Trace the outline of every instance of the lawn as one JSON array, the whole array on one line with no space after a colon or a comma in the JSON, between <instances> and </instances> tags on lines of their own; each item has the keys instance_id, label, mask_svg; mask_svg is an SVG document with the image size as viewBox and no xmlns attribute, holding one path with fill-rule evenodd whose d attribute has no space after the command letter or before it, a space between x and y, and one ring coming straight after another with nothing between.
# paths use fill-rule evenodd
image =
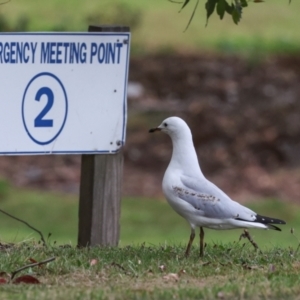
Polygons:
<instances>
[{"instance_id":1,"label":"lawn","mask_svg":"<svg viewBox=\"0 0 300 300\"><path fill-rule=\"evenodd\" d=\"M28 275L33 276L41 284L9 284L5 283L0 285L1 299L97 299L299 299L300 288L299 267L299 252L294 248L276 247L270 250L266 250L262 253L256 252L249 245L235 244L208 246L206 250L206 256L201 260L195 251L188 259L183 257L183 247L176 245L152 246L130 246L122 248L104 248L80 249L64 247L44 247L32 242L20 244L1 250L0 263L1 281L9 280L9 276L19 268L28 264L33 261L42 261L54 256L55 260L39 267L31 267L17 273L13 280L20 280L21 276Z\"/></svg>"},{"instance_id":2,"label":"lawn","mask_svg":"<svg viewBox=\"0 0 300 300\"><path fill-rule=\"evenodd\" d=\"M21 223L2 214L0 220L0 281L9 280L11 274L18 269L34 261L42 261L49 258L55 257L54 261L39 267L31 267L17 273L14 279L27 275L33 276L41 284L0 284L1 299L88 299L242 299L297 299L300 291L300 281L299 277L300 261L299 241L300 235L300 208L290 203L285 203L275 199L259 200L248 205L262 214L283 218L288 224L282 227L282 231L251 230L250 232L262 251L256 251L247 240L238 240L242 230L221 231L205 230L207 244L204 258L199 258L198 237L195 242L189 258L185 258L184 253L190 230L185 221L175 214L164 199L124 198L122 202L121 233L120 247L104 248L76 248L78 204L77 196L15 188L2 181L0 188L0 204L1 209L22 219L41 231L47 241L46 246L39 242L39 235Z\"/></svg>"},{"instance_id":3,"label":"lawn","mask_svg":"<svg viewBox=\"0 0 300 300\"><path fill-rule=\"evenodd\" d=\"M44 1L26 0L28 1L15 0L0 6L1 20L7 22L14 28L21 28L25 26L25 30L34 31L86 31L89 23L122 23L131 26L133 31L132 40L132 54L145 54L155 52L227 52L242 53L254 55L261 53L273 53L298 52L300 48L300 36L298 32L300 21L298 14L300 7L300 1L292 1L290 5L287 0L275 0L259 3L249 2L249 6L244 10L242 22L237 26L233 23L228 15L221 22L216 14L212 16L207 27L205 27L206 19L204 7L204 2L200 2L193 21L188 30L183 32L193 11L195 0L191 1L182 12L178 13L180 5L172 3L166 0L153 0L149 1L131 0L88 0L84 1L74 0L58 1L60 0Z\"/></svg>"},{"instance_id":4,"label":"lawn","mask_svg":"<svg viewBox=\"0 0 300 300\"><path fill-rule=\"evenodd\" d=\"M22 219L41 231L46 239L51 232L50 242L60 244L69 244L76 247L77 237L78 215L78 201L77 196L54 193L47 193L40 191L32 191L14 188L7 185L3 190L0 202L2 210ZM190 229L186 221L179 216L172 210L164 199L124 198L122 201L120 246L134 245L138 246L144 243L148 246L153 245L169 245L176 244L185 246L189 237ZM297 243L296 235L300 238L300 211L298 206L281 202L275 199L259 200L248 205L261 214L281 218L287 221L287 225L281 226L282 232L270 230L250 230L251 234L262 249L268 249L279 246L294 247ZM1 213L0 224L0 242L18 242L31 239L38 240L39 235L23 224ZM218 231L206 229L206 242L210 245L231 243L238 242L241 230ZM290 232L291 228L295 228L295 237ZM195 241L195 250L199 241Z\"/></svg>"}]
</instances>

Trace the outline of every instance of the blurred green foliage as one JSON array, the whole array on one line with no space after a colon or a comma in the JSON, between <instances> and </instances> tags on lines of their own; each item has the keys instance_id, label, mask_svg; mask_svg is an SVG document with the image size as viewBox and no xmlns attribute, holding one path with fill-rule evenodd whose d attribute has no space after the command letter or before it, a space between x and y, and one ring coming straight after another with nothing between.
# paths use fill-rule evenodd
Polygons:
<instances>
[{"instance_id":1,"label":"blurred green foliage","mask_svg":"<svg viewBox=\"0 0 300 300\"><path fill-rule=\"evenodd\" d=\"M0 14L0 32L23 32L28 30L29 20L29 19L27 16L23 15L19 16L15 23L13 24L12 25L9 21L9 17L4 15L5 14Z\"/></svg>"},{"instance_id":2,"label":"blurred green foliage","mask_svg":"<svg viewBox=\"0 0 300 300\"><path fill-rule=\"evenodd\" d=\"M143 15L142 10L138 8L123 2L117 2L107 6L106 10L99 10L88 13L86 19L88 24L93 24L97 25L101 24L118 25L125 25L130 27L131 31L135 31L141 24Z\"/></svg>"},{"instance_id":3,"label":"blurred green foliage","mask_svg":"<svg viewBox=\"0 0 300 300\"><path fill-rule=\"evenodd\" d=\"M0 200L5 200L7 197L9 192L10 186L9 182L8 181L4 179L0 179Z\"/></svg>"},{"instance_id":4,"label":"blurred green foliage","mask_svg":"<svg viewBox=\"0 0 300 300\"><path fill-rule=\"evenodd\" d=\"M262 0L251 0L253 1L245 0L207 0L205 4L206 15L207 19L206 24L207 24L209 19L212 14L216 11L216 12L222 21L223 18L226 13L230 15L231 16L234 23L237 24L239 23L242 17L243 9L247 7L248 6L248 2L258 3L265 2ZM170 2L179 3L183 3L181 9L181 10L191 1L189 0L184 0L184 2L179 2L171 0L169 0ZM196 10L198 6L199 0L196 0L196 2L189 24L193 18ZM291 0L288 2L290 3L292 1Z\"/></svg>"},{"instance_id":5,"label":"blurred green foliage","mask_svg":"<svg viewBox=\"0 0 300 300\"><path fill-rule=\"evenodd\" d=\"M248 3L247 12L243 14L243 20L237 27L233 24L231 18L227 18L228 12L222 10L224 1L215 0L214 12L209 16L210 20L209 26L205 27L207 13L204 7L205 2L200 1L197 11L193 12L193 5L196 1L190 1L179 15L175 5L169 1L159 0L144 1L134 0L88 0L84 1L74 0L68 0L62 1L58 0L46 1L27 0L25 1L12 1L0 6L0 31L87 31L88 25L111 24L126 25L131 27L132 34L131 43L131 55L146 55L154 53L193 53L206 52L243 54L255 56L258 48L263 54L291 53L296 54L300 51L300 36L298 32L300 21L298 14L300 7L300 2L293 1L291 5L282 0L274 0L258 4ZM194 12L194 19L187 30L183 33L190 18ZM179 3L178 8L182 7L183 2L173 0ZM226 0L231 8L232 3ZM214 6L209 6L211 10ZM216 19L220 17L222 21Z\"/></svg>"}]
</instances>

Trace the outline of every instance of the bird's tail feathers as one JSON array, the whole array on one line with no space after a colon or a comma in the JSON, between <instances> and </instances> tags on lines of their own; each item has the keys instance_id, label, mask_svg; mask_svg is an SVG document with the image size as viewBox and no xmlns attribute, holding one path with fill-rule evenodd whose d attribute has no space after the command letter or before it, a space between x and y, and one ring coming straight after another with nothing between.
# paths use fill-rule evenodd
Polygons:
<instances>
[{"instance_id":1,"label":"bird's tail feathers","mask_svg":"<svg viewBox=\"0 0 300 300\"><path fill-rule=\"evenodd\" d=\"M253 221L247 221L250 223L259 223L264 225L269 229L280 231L282 230L278 227L273 224L277 224L282 225L286 224L286 222L282 220L274 218L266 217L267 216L256 215L256 219ZM236 218L236 220L245 221L247 220L239 219L241 218Z\"/></svg>"}]
</instances>

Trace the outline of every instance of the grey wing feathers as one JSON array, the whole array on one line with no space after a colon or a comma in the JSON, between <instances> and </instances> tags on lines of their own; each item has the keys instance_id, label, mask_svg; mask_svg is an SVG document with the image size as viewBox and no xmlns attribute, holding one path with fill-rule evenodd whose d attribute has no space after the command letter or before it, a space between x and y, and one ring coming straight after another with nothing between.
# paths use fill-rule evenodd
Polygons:
<instances>
[{"instance_id":1,"label":"grey wing feathers","mask_svg":"<svg viewBox=\"0 0 300 300\"><path fill-rule=\"evenodd\" d=\"M218 218L222 219L229 218L241 218L248 221L254 221L255 219L256 213L249 209L230 199L225 193L212 183L204 178L199 180L186 176L181 177L182 186L178 187L173 187L174 191L178 197L187 202L191 204L201 215L212 218Z\"/></svg>"}]
</instances>

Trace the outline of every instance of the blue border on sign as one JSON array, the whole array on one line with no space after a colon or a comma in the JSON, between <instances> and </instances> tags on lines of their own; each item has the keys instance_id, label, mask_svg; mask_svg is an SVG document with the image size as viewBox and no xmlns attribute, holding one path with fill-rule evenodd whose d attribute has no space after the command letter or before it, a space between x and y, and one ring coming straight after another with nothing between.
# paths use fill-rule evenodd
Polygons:
<instances>
[{"instance_id":1,"label":"blue border on sign","mask_svg":"<svg viewBox=\"0 0 300 300\"><path fill-rule=\"evenodd\" d=\"M62 83L58 77L51 73L47 72L43 72L34 76L29 82L25 90L23 95L22 106L22 116L23 124L27 133L32 140L36 143L40 145L45 145L50 143L58 137L62 130L65 124L68 112L68 101L66 92L64 87ZM28 89L31 84L36 78L40 77L41 76L49 76L55 79L60 85L63 91L65 98L65 103L66 107L64 119L61 127L54 137L47 141L43 142L41 142L34 138L31 134L28 128L27 128L24 116L24 109L25 97Z\"/></svg>"},{"instance_id":2,"label":"blue border on sign","mask_svg":"<svg viewBox=\"0 0 300 300\"><path fill-rule=\"evenodd\" d=\"M45 155L58 154L56 155L63 154L105 154L114 154L118 153L121 149L122 148L115 150L111 150L93 151L82 151L78 150L74 151L35 151L37 152L32 151L28 151L12 152L1 152L1 154L6 155L25 155L34 154L41 155Z\"/></svg>"},{"instance_id":3,"label":"blue border on sign","mask_svg":"<svg viewBox=\"0 0 300 300\"><path fill-rule=\"evenodd\" d=\"M126 72L124 88L124 92L123 109L123 125L122 142L122 147L125 143L125 139L127 119L127 113L126 115L127 109L127 86L126 81L128 84L129 65L128 67L129 60L129 56L130 40L130 36L128 33L128 41L127 46L128 44L127 51L127 55L126 68L125 72Z\"/></svg>"},{"instance_id":4,"label":"blue border on sign","mask_svg":"<svg viewBox=\"0 0 300 300\"><path fill-rule=\"evenodd\" d=\"M62 33L38 32L30 32L32 33L24 32L1 32L0 35L29 35L27 36L34 35L51 35L55 36L66 35L83 36L87 35L96 36L122 36L128 39L127 55L126 68L126 72L124 88L123 114L123 125L121 146L124 146L125 142L126 127L127 121L127 87L129 67L128 68L129 62L130 34L130 32L126 33L122 32L118 32L114 33L110 32L71 32L73 33L67 32ZM12 152L0 152L0 155L27 155L34 154L32 155L38 154L42 155L53 154L114 154L119 152L121 148L114 150L90 151L81 150L71 151L34 151Z\"/></svg>"}]
</instances>

